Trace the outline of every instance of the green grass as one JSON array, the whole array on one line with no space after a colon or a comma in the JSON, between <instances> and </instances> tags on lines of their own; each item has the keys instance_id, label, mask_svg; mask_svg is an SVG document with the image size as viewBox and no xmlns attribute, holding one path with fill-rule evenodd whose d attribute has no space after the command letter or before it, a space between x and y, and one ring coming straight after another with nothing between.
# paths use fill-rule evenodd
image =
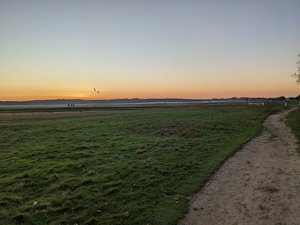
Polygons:
<instances>
[{"instance_id":1,"label":"green grass","mask_svg":"<svg viewBox=\"0 0 300 225\"><path fill-rule=\"evenodd\" d=\"M300 148L299 144L300 138L300 108L297 108L299 109L293 111L289 113L285 122L287 126L289 126L292 130L294 134L298 140L298 150L300 153Z\"/></svg>"},{"instance_id":2,"label":"green grass","mask_svg":"<svg viewBox=\"0 0 300 225\"><path fill-rule=\"evenodd\" d=\"M144 224L176 224L187 210L189 196L198 191L209 177L229 156L246 142L260 132L264 118L275 110L273 106L255 107L232 105L210 106L203 106L132 108L119 110L118 108L92 113L66 114L34 114L27 116L23 114L0 115L0 223L9 225L17 223L36 224Z\"/></svg>"}]
</instances>

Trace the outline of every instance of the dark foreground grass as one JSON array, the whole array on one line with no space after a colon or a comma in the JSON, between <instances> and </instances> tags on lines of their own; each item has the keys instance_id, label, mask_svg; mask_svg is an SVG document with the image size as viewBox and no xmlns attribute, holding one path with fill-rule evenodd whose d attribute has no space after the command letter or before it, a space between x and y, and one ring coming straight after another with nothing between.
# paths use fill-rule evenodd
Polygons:
<instances>
[{"instance_id":1,"label":"dark foreground grass","mask_svg":"<svg viewBox=\"0 0 300 225\"><path fill-rule=\"evenodd\" d=\"M33 115L13 114L9 116L0 115L0 224L27 223L32 224L176 224L178 220L187 210L188 197L199 189L214 171L220 166L222 162L243 144L260 132L264 118L274 110L272 106L258 107L234 106L187 106L183 107L159 108L117 109L91 114Z\"/></svg>"},{"instance_id":2,"label":"dark foreground grass","mask_svg":"<svg viewBox=\"0 0 300 225\"><path fill-rule=\"evenodd\" d=\"M300 108L297 108L299 109L293 111L289 113L285 122L287 126L289 126L292 130L294 134L298 140L298 150L300 153L300 145L299 147L300 139Z\"/></svg>"}]
</instances>

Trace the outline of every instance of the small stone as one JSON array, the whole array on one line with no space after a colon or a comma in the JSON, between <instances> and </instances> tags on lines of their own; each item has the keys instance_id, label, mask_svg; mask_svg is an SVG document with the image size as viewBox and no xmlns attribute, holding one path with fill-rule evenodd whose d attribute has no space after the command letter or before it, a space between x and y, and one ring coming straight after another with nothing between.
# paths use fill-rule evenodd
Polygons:
<instances>
[{"instance_id":1,"label":"small stone","mask_svg":"<svg viewBox=\"0 0 300 225\"><path fill-rule=\"evenodd\" d=\"M259 205L259 208L262 210L266 210L266 207L262 205Z\"/></svg>"}]
</instances>

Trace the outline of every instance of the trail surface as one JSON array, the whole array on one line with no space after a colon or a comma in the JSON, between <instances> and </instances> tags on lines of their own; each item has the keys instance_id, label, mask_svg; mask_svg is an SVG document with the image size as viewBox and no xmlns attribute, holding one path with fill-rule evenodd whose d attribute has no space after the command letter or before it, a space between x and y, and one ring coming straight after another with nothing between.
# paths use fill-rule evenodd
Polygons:
<instances>
[{"instance_id":1,"label":"trail surface","mask_svg":"<svg viewBox=\"0 0 300 225\"><path fill-rule=\"evenodd\" d=\"M184 219L179 222L179 225L300 225L300 154L296 152L296 140L290 129L285 126L283 122L284 118L290 111L285 111L280 113L269 116L264 123L265 128L261 135L252 140L226 162L204 187L203 189L192 198L190 208Z\"/></svg>"}]
</instances>

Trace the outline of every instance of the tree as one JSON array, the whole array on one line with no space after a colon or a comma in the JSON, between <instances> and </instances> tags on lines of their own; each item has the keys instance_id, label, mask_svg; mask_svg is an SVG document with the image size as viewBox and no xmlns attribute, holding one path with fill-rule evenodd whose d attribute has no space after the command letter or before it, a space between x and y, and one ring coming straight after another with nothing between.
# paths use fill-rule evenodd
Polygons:
<instances>
[{"instance_id":1,"label":"tree","mask_svg":"<svg viewBox=\"0 0 300 225\"><path fill-rule=\"evenodd\" d=\"M295 79L296 77L296 82L299 86L300 82L300 54L298 54L299 59L296 63L298 72L297 72L292 75ZM299 107L300 105L300 98L299 100Z\"/></svg>"},{"instance_id":2,"label":"tree","mask_svg":"<svg viewBox=\"0 0 300 225\"><path fill-rule=\"evenodd\" d=\"M286 100L285 96L279 96L281 97L277 97L276 99L281 101L285 101Z\"/></svg>"},{"instance_id":3,"label":"tree","mask_svg":"<svg viewBox=\"0 0 300 225\"><path fill-rule=\"evenodd\" d=\"M299 86L300 82L300 53L299 55L298 53L299 61L296 62L298 72L295 73L291 76L295 78L296 78L296 82Z\"/></svg>"}]
</instances>

